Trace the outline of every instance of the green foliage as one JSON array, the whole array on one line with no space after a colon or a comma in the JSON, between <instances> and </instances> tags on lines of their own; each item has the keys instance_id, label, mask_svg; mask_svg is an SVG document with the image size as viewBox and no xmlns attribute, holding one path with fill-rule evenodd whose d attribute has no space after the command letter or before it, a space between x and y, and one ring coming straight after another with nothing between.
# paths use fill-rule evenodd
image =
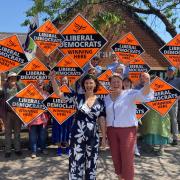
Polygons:
<instances>
[{"instance_id":1,"label":"green foliage","mask_svg":"<svg viewBox=\"0 0 180 180\"><path fill-rule=\"evenodd\" d=\"M33 6L29 9L26 11L26 17L29 18L25 20L22 24L23 26L27 26L30 22L30 20L29 19L34 16L38 14L44 13L44 14L48 16L43 20L51 19L51 20L55 18L59 12L62 6L62 1L60 0L32 0L33 2Z\"/></svg>"},{"instance_id":2,"label":"green foliage","mask_svg":"<svg viewBox=\"0 0 180 180\"><path fill-rule=\"evenodd\" d=\"M93 20L93 24L96 29L99 30L103 27L101 26L104 26L108 28L112 27L113 25L120 24L124 24L125 22L122 18L122 17L113 12L109 12L105 11L106 12L99 13Z\"/></svg>"},{"instance_id":3,"label":"green foliage","mask_svg":"<svg viewBox=\"0 0 180 180\"><path fill-rule=\"evenodd\" d=\"M27 19L20 25L24 26L28 26L30 24L30 20L28 19Z\"/></svg>"},{"instance_id":4,"label":"green foliage","mask_svg":"<svg viewBox=\"0 0 180 180\"><path fill-rule=\"evenodd\" d=\"M73 17L74 13L76 13L84 8L87 4L91 4L93 9L93 5L96 4L100 3L101 4L105 2L110 4L116 2L113 0L60 0L32 0L33 4L31 8L26 11L26 15L27 19L21 24L25 26L26 26L30 23L29 19L33 16L37 14L41 15L42 14L47 16L43 20L49 19L54 20L52 19L57 18L62 22L66 23L72 15ZM146 10L152 7L158 12L158 11L165 15L167 21L168 20L172 26L176 24L177 27L177 23L179 20L179 14L180 13L176 12L176 8L180 8L179 0L149 0L145 2L146 1L139 0L119 0L120 3L122 1L126 4L133 7L140 9ZM93 20L93 25L99 30L103 28L109 28L116 24L123 24L124 22L122 18L118 15L116 13L119 7L117 4L117 8L110 12L111 11L102 12L95 16ZM138 13L142 19L146 22L152 14L148 14ZM155 23L150 23L152 28ZM152 18L152 21L154 21L154 18ZM75 9L74 5L76 5ZM154 15L156 16L155 12ZM161 18L160 21L162 20Z\"/></svg>"}]
</instances>

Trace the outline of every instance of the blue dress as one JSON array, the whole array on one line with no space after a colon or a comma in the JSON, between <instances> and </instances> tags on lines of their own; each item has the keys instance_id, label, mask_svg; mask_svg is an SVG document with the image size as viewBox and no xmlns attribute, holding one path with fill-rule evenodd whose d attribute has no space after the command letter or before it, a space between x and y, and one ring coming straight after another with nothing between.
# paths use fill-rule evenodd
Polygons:
<instances>
[{"instance_id":1,"label":"blue dress","mask_svg":"<svg viewBox=\"0 0 180 180\"><path fill-rule=\"evenodd\" d=\"M84 173L85 170L85 179L88 180L95 180L96 178L96 172L99 144L98 122L98 117L106 115L104 101L98 97L92 107L88 107L85 103L85 95L77 95L75 99L76 111L77 109L73 122L70 140L69 164L69 180L74 180L83 179Z\"/></svg>"},{"instance_id":2,"label":"blue dress","mask_svg":"<svg viewBox=\"0 0 180 180\"><path fill-rule=\"evenodd\" d=\"M52 141L54 144L59 143L68 143L69 141L69 136L71 129L73 118L73 116L72 116L62 124L61 125L54 119L53 118L52 134Z\"/></svg>"}]
</instances>

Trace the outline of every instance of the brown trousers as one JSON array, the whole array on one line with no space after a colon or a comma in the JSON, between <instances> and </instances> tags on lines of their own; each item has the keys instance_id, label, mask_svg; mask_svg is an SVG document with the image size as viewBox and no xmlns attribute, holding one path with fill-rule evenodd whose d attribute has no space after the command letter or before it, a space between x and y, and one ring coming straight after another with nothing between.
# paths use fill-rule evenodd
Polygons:
<instances>
[{"instance_id":1,"label":"brown trousers","mask_svg":"<svg viewBox=\"0 0 180 180\"><path fill-rule=\"evenodd\" d=\"M5 152L11 152L12 138L12 131L14 131L14 145L15 151L20 151L21 147L20 146L20 138L21 124L22 124L20 119L19 118L14 112L10 111L8 111L7 114L5 121Z\"/></svg>"}]
</instances>

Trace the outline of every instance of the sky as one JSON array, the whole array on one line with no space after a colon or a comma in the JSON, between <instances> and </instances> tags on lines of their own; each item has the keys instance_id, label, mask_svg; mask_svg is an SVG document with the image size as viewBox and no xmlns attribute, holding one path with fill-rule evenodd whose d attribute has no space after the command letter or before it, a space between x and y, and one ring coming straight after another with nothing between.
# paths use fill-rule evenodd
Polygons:
<instances>
[{"instance_id":1,"label":"sky","mask_svg":"<svg viewBox=\"0 0 180 180\"><path fill-rule=\"evenodd\" d=\"M30 0L0 0L0 32L26 32L28 31L28 27L23 27L22 28L21 23L23 23L26 17L26 13L25 15L26 10L32 6L32 1Z\"/></svg>"},{"instance_id":2,"label":"sky","mask_svg":"<svg viewBox=\"0 0 180 180\"><path fill-rule=\"evenodd\" d=\"M28 31L28 27L25 27L21 26L21 22L22 24L26 18L26 14L25 13L32 5L32 1L30 0L0 0L0 32L15 32L13 33L20 32L18 33L22 32L27 33ZM163 23L160 23L160 28L159 26L156 30L156 32L165 42L169 42L172 38L171 37L166 31L163 25ZM151 17L149 20L149 23L151 23ZM40 15L40 21L42 17ZM179 32L179 29L178 30Z\"/></svg>"}]
</instances>

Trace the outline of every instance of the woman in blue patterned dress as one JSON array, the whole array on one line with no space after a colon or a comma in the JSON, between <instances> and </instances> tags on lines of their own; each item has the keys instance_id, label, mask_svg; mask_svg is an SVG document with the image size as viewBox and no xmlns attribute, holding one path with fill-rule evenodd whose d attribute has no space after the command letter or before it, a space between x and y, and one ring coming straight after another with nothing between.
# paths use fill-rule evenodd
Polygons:
<instances>
[{"instance_id":1,"label":"woman in blue patterned dress","mask_svg":"<svg viewBox=\"0 0 180 180\"><path fill-rule=\"evenodd\" d=\"M94 94L97 90L98 86L98 81L94 76L87 74L82 80L82 87L85 91L85 94L74 94L74 102L77 110L75 116L72 128L70 140L69 168L69 180L75 180L79 179L94 180L96 179L96 167L98 155L99 144L98 123L99 119L100 125L104 126L105 109L104 102ZM54 77L53 73L51 73L51 79L53 86L54 91L63 99L65 100L62 92L60 92ZM105 132L102 132L103 136L102 143L105 143Z\"/></svg>"}]
</instances>

